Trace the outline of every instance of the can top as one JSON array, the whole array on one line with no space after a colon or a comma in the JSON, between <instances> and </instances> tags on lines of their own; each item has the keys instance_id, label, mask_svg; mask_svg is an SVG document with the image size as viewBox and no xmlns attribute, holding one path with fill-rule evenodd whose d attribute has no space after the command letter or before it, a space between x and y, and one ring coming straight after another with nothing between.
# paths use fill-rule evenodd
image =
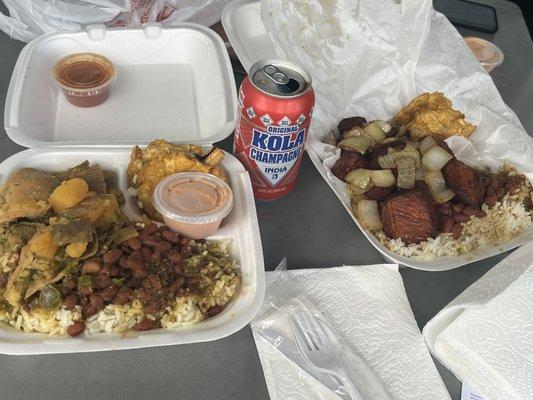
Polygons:
<instances>
[{"instance_id":1,"label":"can top","mask_svg":"<svg viewBox=\"0 0 533 400\"><path fill-rule=\"evenodd\" d=\"M291 61L284 59L266 59L256 62L250 69L249 75L252 83L260 90L271 95L284 98L297 97L307 90L311 85L311 77L301 66Z\"/></svg>"}]
</instances>

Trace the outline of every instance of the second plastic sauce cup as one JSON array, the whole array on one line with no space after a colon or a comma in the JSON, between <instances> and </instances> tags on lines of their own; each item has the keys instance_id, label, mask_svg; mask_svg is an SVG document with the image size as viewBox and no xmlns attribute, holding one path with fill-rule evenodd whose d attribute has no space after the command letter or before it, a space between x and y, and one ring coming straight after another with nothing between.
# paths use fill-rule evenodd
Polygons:
<instances>
[{"instance_id":1,"label":"second plastic sauce cup","mask_svg":"<svg viewBox=\"0 0 533 400\"><path fill-rule=\"evenodd\" d=\"M223 219L230 213L233 206L233 194L228 184L221 179L210 174L198 172L184 172L171 175L162 180L156 187L153 194L153 204L155 208L162 216L165 223L171 230L193 239L202 239L216 233Z\"/></svg>"}]
</instances>

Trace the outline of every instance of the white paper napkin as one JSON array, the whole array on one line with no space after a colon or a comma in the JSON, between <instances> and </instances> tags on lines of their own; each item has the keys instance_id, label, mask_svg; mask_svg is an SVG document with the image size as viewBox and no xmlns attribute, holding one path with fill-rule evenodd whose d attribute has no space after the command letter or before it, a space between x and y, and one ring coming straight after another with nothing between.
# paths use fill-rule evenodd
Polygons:
<instances>
[{"instance_id":1,"label":"white paper napkin","mask_svg":"<svg viewBox=\"0 0 533 400\"><path fill-rule=\"evenodd\" d=\"M396 265L375 265L355 267L340 267L324 269L291 270L298 286L321 312L333 327L344 339L368 364L374 371L392 397L397 400L418 399L449 399L449 396L435 367L418 328L406 296L402 280ZM338 398L335 394L308 375L289 360L273 346L258 335L254 335L270 395L273 400L298 399L306 400Z\"/></svg>"},{"instance_id":2,"label":"white paper napkin","mask_svg":"<svg viewBox=\"0 0 533 400\"><path fill-rule=\"evenodd\" d=\"M462 381L481 395L487 400L503 399L508 400L518 400L533 399L533 242L520 248L497 265L450 303L425 325L423 332L426 341L432 353Z\"/></svg>"}]
</instances>

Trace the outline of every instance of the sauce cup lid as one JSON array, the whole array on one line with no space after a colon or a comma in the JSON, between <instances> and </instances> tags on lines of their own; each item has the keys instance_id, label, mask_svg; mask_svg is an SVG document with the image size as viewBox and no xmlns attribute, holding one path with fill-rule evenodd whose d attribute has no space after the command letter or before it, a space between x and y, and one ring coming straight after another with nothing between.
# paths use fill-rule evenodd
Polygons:
<instances>
[{"instance_id":1,"label":"sauce cup lid","mask_svg":"<svg viewBox=\"0 0 533 400\"><path fill-rule=\"evenodd\" d=\"M464 39L480 63L484 65L496 67L502 64L504 60L504 55L501 49L491 42L479 37L472 36L468 36L463 38Z\"/></svg>"},{"instance_id":2,"label":"sauce cup lid","mask_svg":"<svg viewBox=\"0 0 533 400\"><path fill-rule=\"evenodd\" d=\"M99 54L93 53L74 53L66 56L57 61L54 67L53 73L59 87L69 94L76 96L90 96L101 93L109 88L114 82L116 78L116 70L114 64L107 58Z\"/></svg>"},{"instance_id":3,"label":"sauce cup lid","mask_svg":"<svg viewBox=\"0 0 533 400\"><path fill-rule=\"evenodd\" d=\"M221 220L229 214L233 206L233 195L230 187L225 181L211 174L199 172L184 172L171 175L165 178L156 186L152 198L155 209L163 216L178 222L193 224L202 224L215 222Z\"/></svg>"}]
</instances>

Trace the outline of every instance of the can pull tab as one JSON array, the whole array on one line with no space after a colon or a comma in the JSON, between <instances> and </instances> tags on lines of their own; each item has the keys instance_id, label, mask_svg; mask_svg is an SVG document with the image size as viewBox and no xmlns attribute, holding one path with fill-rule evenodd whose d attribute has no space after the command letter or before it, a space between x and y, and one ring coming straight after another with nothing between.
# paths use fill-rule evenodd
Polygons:
<instances>
[{"instance_id":1,"label":"can pull tab","mask_svg":"<svg viewBox=\"0 0 533 400\"><path fill-rule=\"evenodd\" d=\"M267 65L263 67L263 71L267 77L268 77L277 84L282 85L286 85L289 81L289 79L286 74L285 74L272 65Z\"/></svg>"}]
</instances>

